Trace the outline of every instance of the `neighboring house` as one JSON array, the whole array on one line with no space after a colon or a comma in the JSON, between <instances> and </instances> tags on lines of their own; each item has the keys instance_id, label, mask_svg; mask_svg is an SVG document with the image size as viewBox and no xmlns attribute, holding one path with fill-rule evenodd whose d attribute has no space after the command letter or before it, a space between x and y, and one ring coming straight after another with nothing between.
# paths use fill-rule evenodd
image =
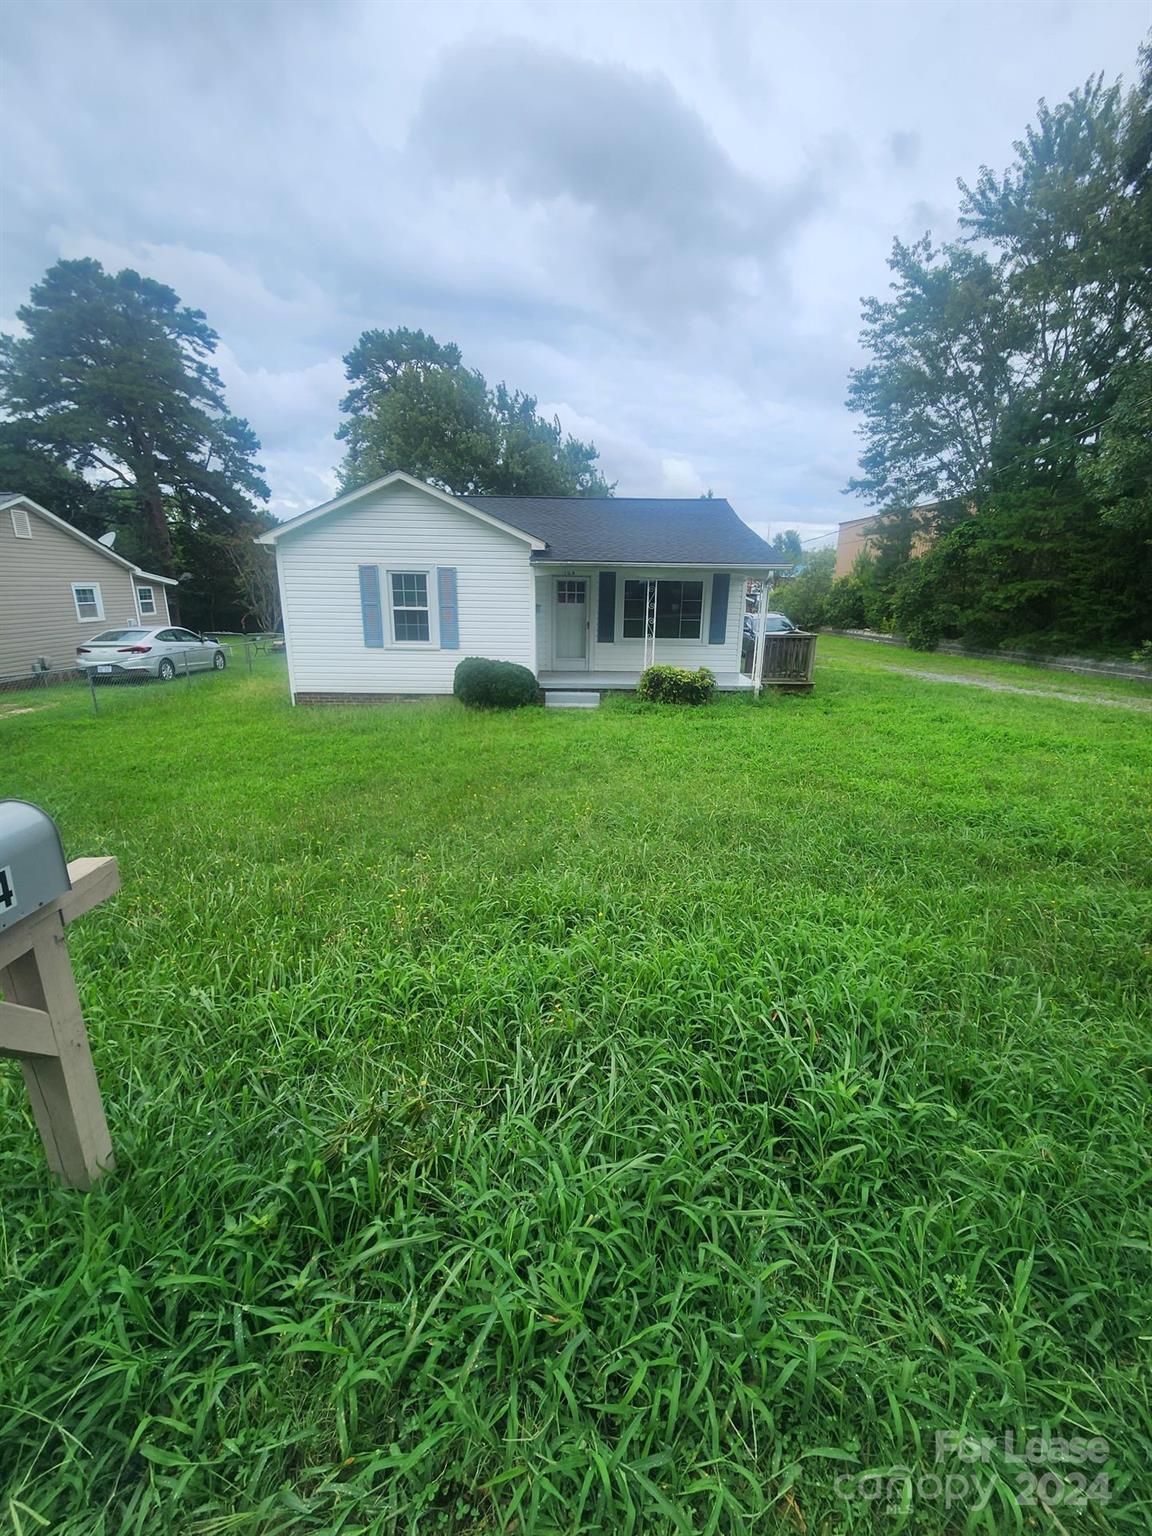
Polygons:
<instances>
[{"instance_id":1,"label":"neighboring house","mask_svg":"<svg viewBox=\"0 0 1152 1536\"><path fill-rule=\"evenodd\" d=\"M156 625L169 623L166 588L175 584L173 579L149 574L30 499L19 494L0 492L0 679L15 679L48 667L54 670L73 667L77 647L109 625Z\"/></svg>"},{"instance_id":2,"label":"neighboring house","mask_svg":"<svg viewBox=\"0 0 1152 1536\"><path fill-rule=\"evenodd\" d=\"M632 687L648 660L713 670L722 689L750 687L740 668L746 583L789 569L722 499L677 500L454 496L398 471L288 521L256 540L276 549L290 682L294 702L451 693L456 664L467 655L519 662L537 674L543 687Z\"/></svg>"},{"instance_id":3,"label":"neighboring house","mask_svg":"<svg viewBox=\"0 0 1152 1536\"><path fill-rule=\"evenodd\" d=\"M871 541L884 514L878 513L851 520L844 521L839 524L834 571L834 579L839 579L850 574L857 558L863 553L869 550ZM927 531L918 532L912 542L912 554L921 555L932 539ZM925 503L912 510L917 513L927 513L933 511L940 503Z\"/></svg>"}]
</instances>

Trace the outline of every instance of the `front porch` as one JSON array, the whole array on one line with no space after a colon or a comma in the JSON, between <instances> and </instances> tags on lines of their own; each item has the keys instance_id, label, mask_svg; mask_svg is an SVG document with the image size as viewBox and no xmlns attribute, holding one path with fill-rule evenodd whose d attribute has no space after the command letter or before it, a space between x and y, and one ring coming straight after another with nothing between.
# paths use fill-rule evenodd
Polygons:
<instances>
[{"instance_id":1,"label":"front porch","mask_svg":"<svg viewBox=\"0 0 1152 1536\"><path fill-rule=\"evenodd\" d=\"M610 671L542 670L536 675L543 690L609 691L634 691L639 681L641 671ZM734 692L752 690L751 677L735 672L716 673L717 691Z\"/></svg>"}]
</instances>

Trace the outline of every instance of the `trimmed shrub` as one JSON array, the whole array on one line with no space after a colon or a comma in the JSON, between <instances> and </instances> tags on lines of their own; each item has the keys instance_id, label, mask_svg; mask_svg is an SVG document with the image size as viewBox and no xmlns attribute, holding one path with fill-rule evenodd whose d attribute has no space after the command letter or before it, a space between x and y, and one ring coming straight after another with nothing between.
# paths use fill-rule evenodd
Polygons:
<instances>
[{"instance_id":1,"label":"trimmed shrub","mask_svg":"<svg viewBox=\"0 0 1152 1536\"><path fill-rule=\"evenodd\" d=\"M509 662L469 656L459 663L454 674L453 693L465 704L476 707L497 708L514 708L537 703L539 699L539 685L533 673L521 665Z\"/></svg>"},{"instance_id":2,"label":"trimmed shrub","mask_svg":"<svg viewBox=\"0 0 1152 1536\"><path fill-rule=\"evenodd\" d=\"M638 683L637 692L640 697L654 702L700 704L709 702L713 696L716 680L714 674L704 666L694 671L667 665L653 665L643 673Z\"/></svg>"}]
</instances>

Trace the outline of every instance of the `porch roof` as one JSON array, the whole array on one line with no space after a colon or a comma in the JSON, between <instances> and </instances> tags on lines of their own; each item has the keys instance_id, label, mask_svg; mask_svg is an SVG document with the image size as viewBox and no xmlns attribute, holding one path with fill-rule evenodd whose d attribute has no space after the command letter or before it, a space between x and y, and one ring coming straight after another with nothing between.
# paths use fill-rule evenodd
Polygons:
<instances>
[{"instance_id":1,"label":"porch roof","mask_svg":"<svg viewBox=\"0 0 1152 1536\"><path fill-rule=\"evenodd\" d=\"M742 520L724 498L586 498L465 496L458 499L545 542L547 548L532 553L534 563L590 564L603 566L637 564L726 568L789 569L791 563L777 560L771 547Z\"/></svg>"}]
</instances>

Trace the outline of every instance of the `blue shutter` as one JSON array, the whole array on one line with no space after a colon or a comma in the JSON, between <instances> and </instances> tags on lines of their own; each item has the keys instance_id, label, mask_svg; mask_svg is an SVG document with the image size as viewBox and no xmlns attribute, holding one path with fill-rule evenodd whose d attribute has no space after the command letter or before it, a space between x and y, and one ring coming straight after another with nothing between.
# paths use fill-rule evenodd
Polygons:
<instances>
[{"instance_id":1,"label":"blue shutter","mask_svg":"<svg viewBox=\"0 0 1152 1536\"><path fill-rule=\"evenodd\" d=\"M437 567L437 583L439 610L439 635L441 649L459 650L459 637L457 591L457 572L455 567Z\"/></svg>"},{"instance_id":2,"label":"blue shutter","mask_svg":"<svg viewBox=\"0 0 1152 1536\"><path fill-rule=\"evenodd\" d=\"M364 641L365 646L371 648L382 648L384 644L379 572L377 565L361 565L359 569L360 596Z\"/></svg>"},{"instance_id":3,"label":"blue shutter","mask_svg":"<svg viewBox=\"0 0 1152 1536\"><path fill-rule=\"evenodd\" d=\"M713 645L725 644L726 632L727 609L729 600L730 574L717 572L713 574L708 642Z\"/></svg>"},{"instance_id":4,"label":"blue shutter","mask_svg":"<svg viewBox=\"0 0 1152 1536\"><path fill-rule=\"evenodd\" d=\"M598 643L613 643L615 638L615 606L617 577L615 571L600 571L598 575L597 636Z\"/></svg>"}]
</instances>

